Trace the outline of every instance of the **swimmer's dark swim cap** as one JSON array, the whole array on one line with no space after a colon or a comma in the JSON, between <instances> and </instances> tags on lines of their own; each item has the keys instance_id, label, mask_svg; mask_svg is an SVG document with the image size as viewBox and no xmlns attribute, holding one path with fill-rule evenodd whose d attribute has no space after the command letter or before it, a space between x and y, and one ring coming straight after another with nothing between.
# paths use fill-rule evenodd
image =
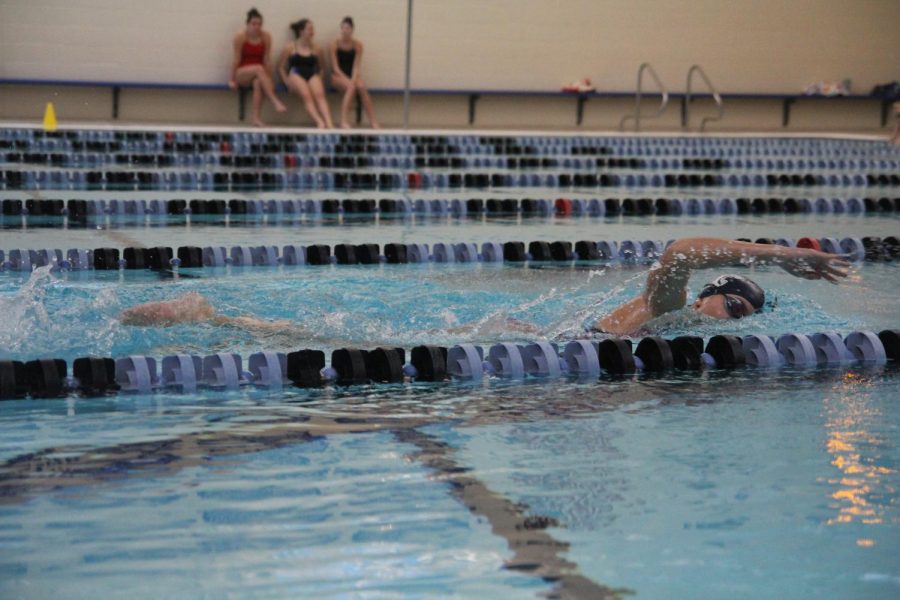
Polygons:
<instances>
[{"instance_id":1,"label":"swimmer's dark swim cap","mask_svg":"<svg viewBox=\"0 0 900 600\"><path fill-rule=\"evenodd\" d=\"M698 296L698 298L703 298L715 295L724 294L731 294L743 297L753 306L755 310L759 310L763 307L765 300L765 294L763 289L757 284L748 278L738 275L723 275L710 283L706 284Z\"/></svg>"}]
</instances>

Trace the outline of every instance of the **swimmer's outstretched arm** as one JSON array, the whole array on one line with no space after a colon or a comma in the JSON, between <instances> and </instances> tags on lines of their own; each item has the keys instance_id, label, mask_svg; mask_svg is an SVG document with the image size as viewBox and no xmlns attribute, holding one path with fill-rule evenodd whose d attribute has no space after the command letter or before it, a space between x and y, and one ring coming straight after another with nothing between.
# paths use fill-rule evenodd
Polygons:
<instances>
[{"instance_id":1,"label":"swimmer's outstretched arm","mask_svg":"<svg viewBox=\"0 0 900 600\"><path fill-rule=\"evenodd\" d=\"M687 301L687 284L693 270L751 264L770 264L779 266L793 275L807 279L825 279L833 283L846 276L849 264L838 256L809 249L791 248L777 245L742 242L712 238L685 238L672 243L649 272L645 290L641 295L622 305L598 321L595 327L614 334L624 334L636 331L646 322L663 314L683 308Z\"/></svg>"}]
</instances>

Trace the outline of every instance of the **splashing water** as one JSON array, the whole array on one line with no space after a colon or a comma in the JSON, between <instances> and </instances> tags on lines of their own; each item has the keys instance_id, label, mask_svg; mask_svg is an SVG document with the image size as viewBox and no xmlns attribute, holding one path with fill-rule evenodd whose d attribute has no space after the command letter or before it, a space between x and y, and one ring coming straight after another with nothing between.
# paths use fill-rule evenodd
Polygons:
<instances>
[{"instance_id":1,"label":"splashing water","mask_svg":"<svg viewBox=\"0 0 900 600\"><path fill-rule=\"evenodd\" d=\"M110 307L117 304L115 288L95 287L80 289L68 286L53 273L49 265L34 270L28 279L13 294L0 296L0 312L4 317L0 322L0 353L15 358L34 358L54 355L60 347L79 349L83 354L98 354L109 353L113 346L116 332L121 327L109 311Z\"/></svg>"},{"instance_id":2,"label":"splashing water","mask_svg":"<svg viewBox=\"0 0 900 600\"><path fill-rule=\"evenodd\" d=\"M634 284L643 282L646 276L645 272L640 271L607 291L597 292L596 298L587 305L580 308L575 308L573 313L566 315L543 329L544 336L550 339L560 341L583 337L592 324L628 297L628 292L635 294L639 293L639 287ZM591 270L586 281L580 287L587 287L594 278L602 277L607 274L608 269L597 270Z\"/></svg>"},{"instance_id":3,"label":"splashing water","mask_svg":"<svg viewBox=\"0 0 900 600\"><path fill-rule=\"evenodd\" d=\"M369 348L381 345L409 347L421 344L520 342L548 339L560 342L585 337L585 327L642 291L648 269L625 264L590 269L451 266L398 269L343 268L270 272L242 272L180 280L162 280L150 273L109 274L52 273L47 267L35 270L25 281L11 276L0 283L0 357L22 359L56 357L71 360L80 356L144 354L156 356L182 352L202 354L218 351L235 352L245 356L260 350L290 351L302 348L332 349L347 346ZM754 270L753 277L778 300L778 307L739 321L704 318L687 308L654 320L647 328L658 336L805 332L883 328L896 324L895 267L868 265L853 281L841 286L796 281L774 269ZM266 322L258 328L209 322L188 322L169 327L124 326L118 319L120 311L144 302L176 299L191 291L203 294L220 314L239 322L244 318Z\"/></svg>"}]
</instances>

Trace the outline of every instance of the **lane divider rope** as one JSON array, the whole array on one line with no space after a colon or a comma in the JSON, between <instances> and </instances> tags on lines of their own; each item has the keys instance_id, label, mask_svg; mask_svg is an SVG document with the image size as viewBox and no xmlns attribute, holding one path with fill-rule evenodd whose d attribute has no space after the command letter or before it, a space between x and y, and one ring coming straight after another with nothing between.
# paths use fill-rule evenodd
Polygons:
<instances>
[{"instance_id":1,"label":"lane divider rope","mask_svg":"<svg viewBox=\"0 0 900 600\"><path fill-rule=\"evenodd\" d=\"M669 340L656 336L644 337L635 343L628 339L574 340L564 345L543 341L522 344L500 343L487 347L465 343L449 347L422 345L412 348L408 355L402 347L379 347L372 350L341 348L334 350L327 366L323 350L303 349L288 353L269 351L253 353L244 364L240 354L221 352L205 356L178 354L165 356L159 361L152 357L137 355L117 358L81 357L73 360L71 377L63 359L0 360L0 400L61 397L74 393L90 397L124 393L194 393L200 390L232 392L247 388L264 388L272 392L291 387L310 388L329 384L352 385L376 383L433 382L456 380L479 382L490 379L555 379L566 377L593 380L639 373L660 373L675 370L694 372L716 369L792 367L796 368L870 366L900 363L900 329L886 329L877 334L870 331L854 331L845 336L833 331L812 334L788 333L780 336L752 335L716 335L705 342L700 336L682 336Z\"/></svg>"},{"instance_id":2,"label":"lane divider rope","mask_svg":"<svg viewBox=\"0 0 900 600\"><path fill-rule=\"evenodd\" d=\"M467 216L520 214L524 216L593 217L611 216L777 214L851 214L900 212L900 197L883 196L858 198L804 198L750 197L728 198L557 198L449 199L348 199L289 199L283 200L205 199L113 199L105 200L17 199L0 200L0 219L11 225L15 217L66 217L75 221L108 216L121 217L210 215L312 217L335 215L369 216L380 215Z\"/></svg>"},{"instance_id":3,"label":"lane divider rope","mask_svg":"<svg viewBox=\"0 0 900 600\"><path fill-rule=\"evenodd\" d=\"M0 271L25 272L50 265L51 269L68 271L155 270L230 267L263 267L317 265L354 265L426 263L507 263L543 262L566 263L577 261L626 261L653 260L659 257L672 241L636 240L616 241L533 241L527 244L520 241L472 243L388 243L382 247L373 243L328 245L322 244L273 246L180 246L175 251L170 247L143 247L76 249L11 249L6 253L0 249ZM738 238L743 241L813 249L844 256L854 262L900 260L900 236L867 236L861 238L853 237L758 238L754 240Z\"/></svg>"}]
</instances>

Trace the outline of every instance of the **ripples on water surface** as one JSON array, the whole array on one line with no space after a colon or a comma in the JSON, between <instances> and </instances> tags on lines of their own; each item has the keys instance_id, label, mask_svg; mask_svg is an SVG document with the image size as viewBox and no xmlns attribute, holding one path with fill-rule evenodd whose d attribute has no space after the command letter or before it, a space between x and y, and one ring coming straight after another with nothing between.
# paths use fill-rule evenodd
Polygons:
<instances>
[{"instance_id":1,"label":"ripples on water surface","mask_svg":"<svg viewBox=\"0 0 900 600\"><path fill-rule=\"evenodd\" d=\"M512 384L379 386L209 398L181 396L6 402L0 409L0 503L0 570L4 595L80 597L126 591L129 596L188 595L483 595L514 598L549 590L552 584L502 565L515 557L494 525L510 510L545 519L565 558L600 588L627 588L644 597L822 597L894 597L900 587L898 509L896 371L773 371L761 390L757 371L625 381ZM491 497L464 501L455 495L474 486L486 488ZM483 513L466 509L484 500Z\"/></svg>"},{"instance_id":2,"label":"ripples on water surface","mask_svg":"<svg viewBox=\"0 0 900 600\"><path fill-rule=\"evenodd\" d=\"M88 354L112 355L145 354L157 356L179 352L234 351L245 355L261 349L288 350L311 347L327 350L350 345L369 347L387 344L409 347L423 343L480 343L547 338L565 340L581 335L585 326L642 290L647 269L640 265L522 267L487 265L402 265L253 269L213 272L205 269L180 280L148 273L51 273L41 269L29 278L8 274L0 279L0 312L7 317L0 324L0 356L23 358L54 356L70 360ZM777 302L777 308L738 322L704 319L686 310L659 319L653 329L662 334L774 333L887 328L896 326L899 314L896 301L898 266L892 263L870 263L857 266L849 278L839 285L793 279L776 268L757 269L752 275ZM122 310L143 302L176 298L188 292L201 292L220 313L230 316L249 315L270 321L286 320L287 324L272 331L249 330L195 322L174 327L124 327L116 318ZM696 274L690 287L695 294L708 278Z\"/></svg>"},{"instance_id":3,"label":"ripples on water surface","mask_svg":"<svg viewBox=\"0 0 900 600\"><path fill-rule=\"evenodd\" d=\"M744 371L613 381L370 386L195 396L166 396L0 402L0 597L203 597L442 596L521 598L566 588L588 598L616 588L648 597L896 598L900 591L897 371L870 370ZM181 280L137 273L2 274L0 285L0 359L105 355L231 352L360 346L569 339L599 315L639 292L647 272L643 266L410 265L202 271ZM879 329L898 326L898 266L865 263L841 286L799 281L770 268L752 274L778 302L777 309L739 322L711 322L680 312L654 324L661 335ZM523 222L385 227L340 229L347 242L658 238L665 219L652 226L571 220L531 226ZM203 323L164 328L124 327L116 318L121 310L142 302L173 298L192 290L206 295L222 314L290 321L282 330L265 333ZM895 234L897 218L772 217L736 219L724 231L703 218L679 221L679 235L800 235ZM333 228L267 228L194 228L118 230L122 243L255 243L264 232L270 244L336 242ZM4 231L4 247L47 247L46 233ZM699 273L690 286L695 294L707 278ZM78 247L81 232L62 233Z\"/></svg>"}]
</instances>

